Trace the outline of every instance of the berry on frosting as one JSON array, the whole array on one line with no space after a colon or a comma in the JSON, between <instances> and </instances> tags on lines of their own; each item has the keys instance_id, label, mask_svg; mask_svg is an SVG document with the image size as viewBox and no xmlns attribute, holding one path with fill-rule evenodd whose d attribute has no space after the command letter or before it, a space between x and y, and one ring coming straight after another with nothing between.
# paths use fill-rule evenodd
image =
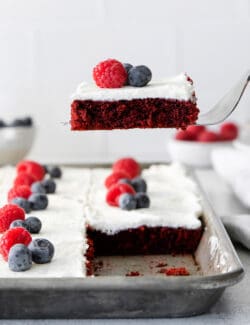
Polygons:
<instances>
[{"instance_id":1,"label":"berry on frosting","mask_svg":"<svg viewBox=\"0 0 250 325\"><path fill-rule=\"evenodd\" d=\"M36 178L32 175L25 172L20 172L17 176L14 181L14 187L18 187L22 185L31 186L36 180Z\"/></svg>"},{"instance_id":2,"label":"berry on frosting","mask_svg":"<svg viewBox=\"0 0 250 325\"><path fill-rule=\"evenodd\" d=\"M47 198L46 194L34 193L29 197L28 201L30 202L32 210L43 210L47 208L48 204L48 196Z\"/></svg>"},{"instance_id":3,"label":"berry on frosting","mask_svg":"<svg viewBox=\"0 0 250 325\"><path fill-rule=\"evenodd\" d=\"M60 167L56 166L48 166L47 165L46 170L49 174L51 178L61 178L62 174L62 171Z\"/></svg>"},{"instance_id":4,"label":"berry on frosting","mask_svg":"<svg viewBox=\"0 0 250 325\"><path fill-rule=\"evenodd\" d=\"M136 192L146 192L147 190L147 185L145 181L145 180L140 177L135 177L137 178L132 179L131 183Z\"/></svg>"},{"instance_id":5,"label":"berry on frosting","mask_svg":"<svg viewBox=\"0 0 250 325\"><path fill-rule=\"evenodd\" d=\"M28 200L21 197L15 197L11 202L11 203L16 205L22 208L26 213L30 213L31 211L31 205L29 201Z\"/></svg>"},{"instance_id":6,"label":"berry on frosting","mask_svg":"<svg viewBox=\"0 0 250 325\"><path fill-rule=\"evenodd\" d=\"M145 208L149 208L150 204L150 200L147 194L145 193L136 193L135 198L137 203L136 206L137 209Z\"/></svg>"},{"instance_id":7,"label":"berry on frosting","mask_svg":"<svg viewBox=\"0 0 250 325\"><path fill-rule=\"evenodd\" d=\"M129 63L123 63L123 65L127 73L127 79L125 84L128 85L129 85L128 75L129 71L133 66Z\"/></svg>"},{"instance_id":8,"label":"berry on frosting","mask_svg":"<svg viewBox=\"0 0 250 325\"><path fill-rule=\"evenodd\" d=\"M36 182L35 182L31 185L31 189L32 193L37 193L46 194L46 190L42 183L43 182L38 181Z\"/></svg>"},{"instance_id":9,"label":"berry on frosting","mask_svg":"<svg viewBox=\"0 0 250 325\"><path fill-rule=\"evenodd\" d=\"M8 195L8 202L11 202L14 198L19 197L26 199L31 195L31 191L29 186L25 185L20 185L22 186L15 187L9 190Z\"/></svg>"},{"instance_id":10,"label":"berry on frosting","mask_svg":"<svg viewBox=\"0 0 250 325\"><path fill-rule=\"evenodd\" d=\"M122 194L121 194L118 199L118 203L119 207L123 210L132 210L136 209L137 203L137 201L134 195L126 193Z\"/></svg>"},{"instance_id":11,"label":"berry on frosting","mask_svg":"<svg viewBox=\"0 0 250 325\"><path fill-rule=\"evenodd\" d=\"M231 122L227 122L227 123L222 124L220 128L220 133L222 140L227 140L231 141L236 139L238 135L238 128L236 124Z\"/></svg>"},{"instance_id":12,"label":"berry on frosting","mask_svg":"<svg viewBox=\"0 0 250 325\"><path fill-rule=\"evenodd\" d=\"M41 229L42 225L41 220L39 218L32 216L28 217L25 221L25 227L30 233L35 234L39 233Z\"/></svg>"},{"instance_id":13,"label":"berry on frosting","mask_svg":"<svg viewBox=\"0 0 250 325\"><path fill-rule=\"evenodd\" d=\"M0 208L0 233L1 233L7 230L12 222L15 220L24 220L25 218L25 211L21 208L18 206L14 204L8 204Z\"/></svg>"},{"instance_id":14,"label":"berry on frosting","mask_svg":"<svg viewBox=\"0 0 250 325\"><path fill-rule=\"evenodd\" d=\"M118 183L114 185L108 190L106 197L106 201L109 205L114 206L119 206L119 204L118 200L120 195L125 193L134 194L136 193L133 187L127 184L124 184Z\"/></svg>"},{"instance_id":15,"label":"berry on frosting","mask_svg":"<svg viewBox=\"0 0 250 325\"><path fill-rule=\"evenodd\" d=\"M22 227L18 227L16 228L12 228L6 231L2 236L0 240L0 253L7 262L8 258L8 255L10 250L13 245L18 244L23 244L27 246L28 246L32 239L30 234L27 230Z\"/></svg>"},{"instance_id":16,"label":"berry on frosting","mask_svg":"<svg viewBox=\"0 0 250 325\"><path fill-rule=\"evenodd\" d=\"M115 184L120 180L128 177L128 175L123 171L116 171L118 172L114 172L107 177L105 181L105 184L106 188L110 188L111 186Z\"/></svg>"},{"instance_id":17,"label":"berry on frosting","mask_svg":"<svg viewBox=\"0 0 250 325\"><path fill-rule=\"evenodd\" d=\"M26 229L27 229L27 226L25 220L17 219L18 220L14 220L10 225L9 229L13 228L22 227Z\"/></svg>"},{"instance_id":18,"label":"berry on frosting","mask_svg":"<svg viewBox=\"0 0 250 325\"><path fill-rule=\"evenodd\" d=\"M41 182L41 183L45 190L47 194L50 194L55 193L56 189L56 184L54 180L52 179L46 179Z\"/></svg>"},{"instance_id":19,"label":"berry on frosting","mask_svg":"<svg viewBox=\"0 0 250 325\"><path fill-rule=\"evenodd\" d=\"M134 178L140 174L140 166L137 162L137 161L132 158L128 158L130 157L126 158L123 158L118 160L114 163L112 168L113 170L113 172L125 172L128 176L130 178Z\"/></svg>"},{"instance_id":20,"label":"berry on frosting","mask_svg":"<svg viewBox=\"0 0 250 325\"><path fill-rule=\"evenodd\" d=\"M125 84L127 80L127 73L122 63L114 59L109 59L99 63L99 64L94 67L93 72L93 78L95 81L97 86L101 88L119 88L125 85Z\"/></svg>"},{"instance_id":21,"label":"berry on frosting","mask_svg":"<svg viewBox=\"0 0 250 325\"><path fill-rule=\"evenodd\" d=\"M129 85L136 87L142 87L146 85L150 81L152 77L152 73L150 69L144 65L139 65L141 66L136 66L129 69L128 76L128 81Z\"/></svg>"},{"instance_id":22,"label":"berry on frosting","mask_svg":"<svg viewBox=\"0 0 250 325\"><path fill-rule=\"evenodd\" d=\"M30 269L32 265L32 255L30 250L23 244L16 244L11 247L11 248L9 252L8 259L8 263L10 270L14 271L15 272L22 272Z\"/></svg>"},{"instance_id":23,"label":"berry on frosting","mask_svg":"<svg viewBox=\"0 0 250 325\"><path fill-rule=\"evenodd\" d=\"M49 240L41 238L36 238L38 239L35 239L30 243L28 247L30 250L32 254L32 259L34 263L39 264L49 263L53 257L54 253L54 247L52 243Z\"/></svg>"},{"instance_id":24,"label":"berry on frosting","mask_svg":"<svg viewBox=\"0 0 250 325\"><path fill-rule=\"evenodd\" d=\"M16 168L17 168L17 173L26 173L33 176L35 179L36 180L38 181L43 179L45 175L45 170L43 166L36 162L27 160L26 160L19 162Z\"/></svg>"}]
</instances>

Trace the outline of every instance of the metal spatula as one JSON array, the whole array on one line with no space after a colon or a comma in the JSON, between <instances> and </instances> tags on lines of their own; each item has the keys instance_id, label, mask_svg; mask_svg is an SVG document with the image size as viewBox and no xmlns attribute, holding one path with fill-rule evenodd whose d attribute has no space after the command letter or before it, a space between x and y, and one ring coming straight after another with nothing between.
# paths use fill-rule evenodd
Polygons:
<instances>
[{"instance_id":1,"label":"metal spatula","mask_svg":"<svg viewBox=\"0 0 250 325\"><path fill-rule=\"evenodd\" d=\"M223 121L234 111L238 104L250 80L250 70L248 70L241 79L218 103L210 110L204 113L200 113L200 114L196 123L198 125L210 125L217 124Z\"/></svg>"}]
</instances>

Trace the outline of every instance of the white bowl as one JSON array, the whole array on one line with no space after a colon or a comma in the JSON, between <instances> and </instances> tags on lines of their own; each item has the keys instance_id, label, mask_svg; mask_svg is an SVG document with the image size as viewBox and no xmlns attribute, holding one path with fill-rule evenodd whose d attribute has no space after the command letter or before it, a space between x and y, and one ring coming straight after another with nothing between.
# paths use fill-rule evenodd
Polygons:
<instances>
[{"instance_id":1,"label":"white bowl","mask_svg":"<svg viewBox=\"0 0 250 325\"><path fill-rule=\"evenodd\" d=\"M30 150L32 146L34 140L35 134L35 129L32 125L32 127L6 127L0 128L0 165L9 164L15 164L26 156Z\"/></svg>"},{"instance_id":2,"label":"white bowl","mask_svg":"<svg viewBox=\"0 0 250 325\"><path fill-rule=\"evenodd\" d=\"M215 148L226 147L232 147L232 141L207 142L187 141L183 141L174 139L170 139L167 144L168 150L171 157L172 161L177 161L186 165L194 167L205 168L211 167L212 164L211 159L211 153Z\"/></svg>"}]
</instances>

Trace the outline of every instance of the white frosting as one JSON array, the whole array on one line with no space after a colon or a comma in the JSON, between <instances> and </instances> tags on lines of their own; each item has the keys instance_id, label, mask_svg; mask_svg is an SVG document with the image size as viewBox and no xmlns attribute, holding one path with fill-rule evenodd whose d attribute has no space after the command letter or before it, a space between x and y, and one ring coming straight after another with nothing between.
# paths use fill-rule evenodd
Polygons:
<instances>
[{"instance_id":1,"label":"white frosting","mask_svg":"<svg viewBox=\"0 0 250 325\"><path fill-rule=\"evenodd\" d=\"M76 92L72 96L72 100L83 100L106 101L127 100L136 99L155 98L174 99L179 100L190 101L195 102L194 92L194 88L192 84L187 80L187 76L183 73L171 78L157 82L155 81L150 82L147 86L143 87L135 87L127 86L119 88L100 88L94 84L90 84L82 83L78 86Z\"/></svg>"},{"instance_id":2,"label":"white frosting","mask_svg":"<svg viewBox=\"0 0 250 325\"><path fill-rule=\"evenodd\" d=\"M87 201L87 205L85 208L87 223L99 231L109 234L114 234L120 231L130 228L136 228L144 225L150 227L163 226L176 228L181 227L189 229L198 229L201 225L201 221L199 220L202 210L199 197L197 193L196 184L186 175L184 169L179 165L175 164L170 166L162 165L155 165L143 171L142 177L146 180L148 187L148 192L151 202L150 208L127 211L122 210L118 208L109 206L105 200L107 190L104 186L104 181L111 169L96 169L92 171L91 186Z\"/></svg>"},{"instance_id":3,"label":"white frosting","mask_svg":"<svg viewBox=\"0 0 250 325\"><path fill-rule=\"evenodd\" d=\"M41 237L49 239L55 245L55 254L51 263L39 265L33 264L31 270L24 272L14 272L10 271L7 263L0 257L0 277L16 278L31 277L55 278L68 277L82 277L86 275L84 253L87 247L85 236L85 230L83 206L89 184L90 173L88 169L63 168L63 178L57 181L57 190L55 194L49 195L49 205L47 209L43 211L35 211L31 214L40 218L42 222L42 229L40 233L36 235L32 235L33 239ZM7 192L11 187L15 173L15 169L11 167L0 168L0 198L1 206L6 204Z\"/></svg>"}]
</instances>

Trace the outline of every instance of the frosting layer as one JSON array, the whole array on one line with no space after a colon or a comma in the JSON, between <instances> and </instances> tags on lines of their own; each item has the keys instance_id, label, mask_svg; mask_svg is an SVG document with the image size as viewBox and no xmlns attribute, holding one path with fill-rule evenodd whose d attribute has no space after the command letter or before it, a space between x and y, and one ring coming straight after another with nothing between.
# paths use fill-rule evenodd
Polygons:
<instances>
[{"instance_id":1,"label":"frosting layer","mask_svg":"<svg viewBox=\"0 0 250 325\"><path fill-rule=\"evenodd\" d=\"M176 228L181 227L188 229L196 229L201 226L201 222L198 217L202 214L202 209L197 191L196 185L185 173L184 169L179 164L169 165L155 165L143 171L142 176L146 181L148 186L148 192L151 203L150 208L126 211L108 205L105 200L107 190L104 185L104 181L111 169L96 169L92 171L91 181L91 185L87 200L87 205L85 208L87 223L95 229L108 234L114 234L129 228L136 228L141 226L154 227L160 226Z\"/></svg>"},{"instance_id":2,"label":"frosting layer","mask_svg":"<svg viewBox=\"0 0 250 325\"><path fill-rule=\"evenodd\" d=\"M42 228L39 234L32 234L32 238L47 238L55 245L55 254L51 263L38 265L34 263L28 272L13 272L9 270L8 265L0 255L0 277L14 278L35 277L40 278L82 277L86 275L85 264L85 259L84 254L87 247L85 235L85 230L83 206L89 184L90 173L88 169L63 168L63 174L62 179L57 180L57 190L55 194L49 195L49 205L47 209L42 211L35 211L30 214L37 216L42 222ZM15 174L15 169L11 167L0 168L0 200L1 206L7 203L7 191L11 188Z\"/></svg>"},{"instance_id":3,"label":"frosting layer","mask_svg":"<svg viewBox=\"0 0 250 325\"><path fill-rule=\"evenodd\" d=\"M100 88L94 84L90 84L82 83L78 86L76 92L72 96L72 100L82 100L105 101L127 100L136 99L155 98L174 99L178 100L191 101L195 103L194 88L191 82L187 80L187 76L183 73L171 78L157 82L151 81L147 86L143 87L135 87L127 86L120 88Z\"/></svg>"}]
</instances>

